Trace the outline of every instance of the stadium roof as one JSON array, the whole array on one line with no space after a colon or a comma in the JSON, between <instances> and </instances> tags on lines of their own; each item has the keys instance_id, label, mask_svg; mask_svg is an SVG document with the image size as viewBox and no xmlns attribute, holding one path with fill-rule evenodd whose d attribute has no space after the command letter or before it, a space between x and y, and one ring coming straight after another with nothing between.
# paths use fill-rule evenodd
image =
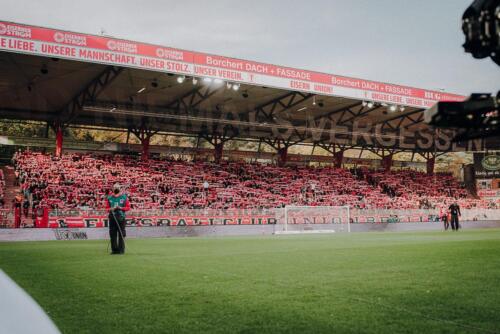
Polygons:
<instances>
[{"instance_id":1,"label":"stadium roof","mask_svg":"<svg viewBox=\"0 0 500 334\"><path fill-rule=\"evenodd\" d=\"M446 151L458 149L481 149L483 143L458 147L451 144L451 135L444 132L437 134L423 122L423 110L440 101L461 101L463 96L416 88L346 77L176 49L101 36L96 36L6 22L0 22L0 112L3 118L38 120L61 125L75 124L117 127L133 130L164 131L196 134L207 136L254 138L292 143L304 141L355 146L368 146L392 149L434 151Z\"/></svg>"}]
</instances>

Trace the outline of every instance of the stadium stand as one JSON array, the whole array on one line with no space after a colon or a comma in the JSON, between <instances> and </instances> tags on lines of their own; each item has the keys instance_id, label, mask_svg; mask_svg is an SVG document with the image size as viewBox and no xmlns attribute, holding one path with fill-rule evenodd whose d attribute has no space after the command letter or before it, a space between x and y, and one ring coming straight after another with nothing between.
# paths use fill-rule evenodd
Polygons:
<instances>
[{"instance_id":1,"label":"stadium stand","mask_svg":"<svg viewBox=\"0 0 500 334\"><path fill-rule=\"evenodd\" d=\"M468 209L477 208L490 208L495 203L487 201L473 198L468 192L451 174L441 173L433 175L429 175L425 173L413 170L392 171L388 173L384 171L375 171L365 168L361 168L354 171L358 178L365 180L371 185L378 188L382 193L386 194L393 199L391 203L391 208L398 209L419 209L442 208L448 207L452 202L457 201L461 207Z\"/></svg>"},{"instance_id":2,"label":"stadium stand","mask_svg":"<svg viewBox=\"0 0 500 334\"><path fill-rule=\"evenodd\" d=\"M20 176L20 186L27 197L31 196L33 210L40 206L46 206L53 209L74 209L87 210L101 208L106 194L115 182L125 186L130 198L132 209L206 208L220 209L233 208L274 208L292 204L297 205L348 205L354 208L381 209L408 209L431 208L447 205L456 199L463 208L487 208L490 202L471 198L451 175L430 176L416 171L404 171L382 172L365 169L348 170L330 167L280 167L262 164L224 161L218 164L202 161L180 161L167 158L143 161L135 157L121 155L65 154L60 158L45 154L27 151L15 153L13 164Z\"/></svg>"}]
</instances>

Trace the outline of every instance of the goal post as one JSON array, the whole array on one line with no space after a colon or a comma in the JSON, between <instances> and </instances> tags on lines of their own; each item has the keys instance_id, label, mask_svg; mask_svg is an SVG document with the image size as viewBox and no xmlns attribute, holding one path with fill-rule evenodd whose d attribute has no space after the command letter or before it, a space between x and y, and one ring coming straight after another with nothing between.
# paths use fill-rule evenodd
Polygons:
<instances>
[{"instance_id":1,"label":"goal post","mask_svg":"<svg viewBox=\"0 0 500 334\"><path fill-rule=\"evenodd\" d=\"M289 234L312 233L335 233L350 232L351 228L350 223L350 210L349 206L285 206L283 210L282 216L275 231L276 234Z\"/></svg>"}]
</instances>

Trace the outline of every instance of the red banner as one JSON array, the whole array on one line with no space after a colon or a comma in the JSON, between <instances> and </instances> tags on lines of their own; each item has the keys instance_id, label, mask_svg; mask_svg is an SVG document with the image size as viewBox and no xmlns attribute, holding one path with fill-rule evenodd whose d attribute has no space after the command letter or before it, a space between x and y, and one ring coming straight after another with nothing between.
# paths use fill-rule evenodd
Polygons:
<instances>
[{"instance_id":1,"label":"red banner","mask_svg":"<svg viewBox=\"0 0 500 334\"><path fill-rule=\"evenodd\" d=\"M500 198L500 189L492 189L494 190L488 189L480 189L482 190L478 190L478 196L482 197L483 198L489 198L493 199Z\"/></svg>"},{"instance_id":2,"label":"red banner","mask_svg":"<svg viewBox=\"0 0 500 334\"><path fill-rule=\"evenodd\" d=\"M298 69L189 51L108 37L83 34L0 21L0 50L97 63L109 64L171 73L214 78L229 81L260 85L285 89L305 91L311 93L377 101L426 108L438 101L463 101L464 96L410 87Z\"/></svg>"},{"instance_id":3,"label":"red banner","mask_svg":"<svg viewBox=\"0 0 500 334\"><path fill-rule=\"evenodd\" d=\"M129 216L126 220L127 226L196 226L219 225L270 225L282 223L282 220L272 213L264 213L260 215L243 215L206 216L201 215L143 216ZM379 214L375 215L355 215L351 216L351 223L408 223L438 221L438 216L429 214L413 215L406 215L402 216L387 214ZM108 217L104 216L90 216L62 217L50 217L48 227L52 228L69 227L67 228L102 227L108 227ZM314 224L347 223L341 220L346 217L326 215L324 217L320 216L311 217L307 216L303 219L289 219L289 223L301 225Z\"/></svg>"},{"instance_id":4,"label":"red banner","mask_svg":"<svg viewBox=\"0 0 500 334\"><path fill-rule=\"evenodd\" d=\"M189 215L183 216L131 216L126 219L127 226L188 226L211 225L251 225L276 224L277 220L274 215L270 215L262 214L264 215L215 216L193 216ZM80 216L78 217L49 217L49 228L69 227L72 228L95 227L108 227L108 217L104 216Z\"/></svg>"}]
</instances>

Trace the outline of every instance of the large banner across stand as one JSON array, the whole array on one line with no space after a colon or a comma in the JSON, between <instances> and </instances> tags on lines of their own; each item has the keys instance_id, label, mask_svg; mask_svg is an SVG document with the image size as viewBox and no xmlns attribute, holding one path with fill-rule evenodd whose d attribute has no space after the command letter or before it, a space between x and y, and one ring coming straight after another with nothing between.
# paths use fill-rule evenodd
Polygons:
<instances>
[{"instance_id":1,"label":"large banner across stand","mask_svg":"<svg viewBox=\"0 0 500 334\"><path fill-rule=\"evenodd\" d=\"M284 224L285 210L281 209L227 209L223 210L209 209L178 209L130 211L127 215L127 226L199 226L222 225L269 225ZM372 223L422 223L439 221L439 210L416 209L402 210L368 209L349 209L350 222L355 224ZM51 212L48 216L48 223L36 226L55 228L67 228L108 227L108 216L105 211L93 211ZM321 210L323 213L310 214L310 210L305 210L303 215L298 218L289 219L288 224L311 224L315 225L328 224L339 224L346 223L347 215L339 214L339 210ZM468 221L500 220L500 210L494 209L470 209L462 208L461 220Z\"/></svg>"},{"instance_id":2,"label":"large banner across stand","mask_svg":"<svg viewBox=\"0 0 500 334\"><path fill-rule=\"evenodd\" d=\"M236 209L218 210L210 210L194 209L192 210L158 210L130 212L126 221L128 226L186 226L221 225L271 225L284 223L284 209L240 210ZM437 221L438 217L436 210L364 210L352 209L350 213L351 223L401 223L430 222ZM104 212L93 211L88 213L82 212L58 212L52 212L49 217L47 227L54 228L108 227L108 215ZM324 214L311 216L306 215L300 219L289 219L289 224L334 224L345 223L346 216L341 216L336 213L325 212Z\"/></svg>"},{"instance_id":3,"label":"large banner across stand","mask_svg":"<svg viewBox=\"0 0 500 334\"><path fill-rule=\"evenodd\" d=\"M144 210L130 211L127 215L126 222L128 226L187 226L210 225L249 225L276 224L280 218L281 210L264 209L260 210L249 210L229 209L225 210L203 209L171 209L167 210ZM108 227L108 215L106 211L100 210L93 210L90 211L52 212L49 216L48 223L48 227L54 228L59 227Z\"/></svg>"},{"instance_id":4,"label":"large banner across stand","mask_svg":"<svg viewBox=\"0 0 500 334\"><path fill-rule=\"evenodd\" d=\"M49 57L53 57L88 62L136 68L196 77L218 79L231 82L258 85L325 95L337 96L427 108L439 101L461 101L466 98L460 95L354 78L280 66L195 52L107 37L77 33L0 21L0 50Z\"/></svg>"},{"instance_id":5,"label":"large banner across stand","mask_svg":"<svg viewBox=\"0 0 500 334\"><path fill-rule=\"evenodd\" d=\"M238 216L232 216L228 215L223 217L219 216L208 217L199 215L171 216L162 215L158 216L154 215L135 215L127 217L126 222L127 226L188 226L211 225L249 225L276 224L277 221L274 215L246 216L242 215ZM91 227L108 227L108 216L102 215L98 216L49 217L49 228L66 227L74 228Z\"/></svg>"}]
</instances>

